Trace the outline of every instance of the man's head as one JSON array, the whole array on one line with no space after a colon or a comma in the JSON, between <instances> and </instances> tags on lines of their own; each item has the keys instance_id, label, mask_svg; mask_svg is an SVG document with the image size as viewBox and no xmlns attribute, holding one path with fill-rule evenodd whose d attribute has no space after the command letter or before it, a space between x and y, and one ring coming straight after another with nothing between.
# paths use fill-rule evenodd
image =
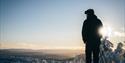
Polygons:
<instances>
[{"instance_id":1,"label":"man's head","mask_svg":"<svg viewBox=\"0 0 125 63\"><path fill-rule=\"evenodd\" d=\"M85 14L88 15L94 15L94 10L93 9L89 9L85 11Z\"/></svg>"}]
</instances>

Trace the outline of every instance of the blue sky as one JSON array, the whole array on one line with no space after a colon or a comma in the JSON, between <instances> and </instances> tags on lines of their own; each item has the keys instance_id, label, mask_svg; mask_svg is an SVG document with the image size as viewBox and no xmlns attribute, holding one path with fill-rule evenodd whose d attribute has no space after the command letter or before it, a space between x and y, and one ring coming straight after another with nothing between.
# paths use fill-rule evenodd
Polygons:
<instances>
[{"instance_id":1,"label":"blue sky","mask_svg":"<svg viewBox=\"0 0 125 63\"><path fill-rule=\"evenodd\" d=\"M109 27L111 27L113 31L117 32L116 37L113 35L114 36L110 39L115 43L117 43L119 41L125 41L123 38L125 38L125 36L123 35L125 32L125 8L124 0L118 0L120 1L114 0L102 0L104 1L96 0L0 0L0 38L1 48L29 48L33 49L50 48L75 48L84 47L84 45L82 41L81 32L82 24L86 17L85 16L84 11L90 8L93 8L95 11L95 13L98 17L103 23L105 27L111 26ZM114 38L118 38L117 40Z\"/></svg>"}]
</instances>

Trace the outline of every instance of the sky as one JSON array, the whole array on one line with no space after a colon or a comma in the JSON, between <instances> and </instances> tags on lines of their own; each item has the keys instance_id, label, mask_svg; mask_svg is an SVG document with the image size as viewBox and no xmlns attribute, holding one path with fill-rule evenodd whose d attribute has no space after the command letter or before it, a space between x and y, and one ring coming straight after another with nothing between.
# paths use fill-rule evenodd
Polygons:
<instances>
[{"instance_id":1,"label":"sky","mask_svg":"<svg viewBox=\"0 0 125 63\"><path fill-rule=\"evenodd\" d=\"M84 11L90 8L94 9L95 13L97 16L102 22L104 26L103 35L104 33L104 32L109 35L109 39L116 47L117 45L117 43L125 41L125 4L125 0L0 0L0 48L2 49L7 48L11 48L38 49L62 49L84 49L85 46L82 40L81 32L83 23L86 18L86 16L84 13Z\"/></svg>"}]
</instances>

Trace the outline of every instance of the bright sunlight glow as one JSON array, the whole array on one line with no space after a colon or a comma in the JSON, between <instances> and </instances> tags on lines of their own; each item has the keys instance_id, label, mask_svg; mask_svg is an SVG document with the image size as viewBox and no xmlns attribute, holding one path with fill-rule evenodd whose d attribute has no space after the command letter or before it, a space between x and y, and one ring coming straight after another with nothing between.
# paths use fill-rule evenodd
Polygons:
<instances>
[{"instance_id":1,"label":"bright sunlight glow","mask_svg":"<svg viewBox=\"0 0 125 63\"><path fill-rule=\"evenodd\" d=\"M101 27L99 30L99 35L100 33L103 37L107 37L105 36L110 37L112 33L112 28L108 26L109 27Z\"/></svg>"}]
</instances>

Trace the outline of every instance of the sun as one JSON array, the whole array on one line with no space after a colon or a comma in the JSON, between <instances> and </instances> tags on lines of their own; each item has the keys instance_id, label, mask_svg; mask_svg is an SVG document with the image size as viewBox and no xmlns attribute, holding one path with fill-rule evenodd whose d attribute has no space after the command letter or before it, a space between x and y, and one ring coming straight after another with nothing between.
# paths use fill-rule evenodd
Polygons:
<instances>
[{"instance_id":1,"label":"sun","mask_svg":"<svg viewBox=\"0 0 125 63\"><path fill-rule=\"evenodd\" d=\"M112 33L112 28L109 26L105 27L100 27L99 30L99 35L100 33L103 37L107 37L105 36L110 37Z\"/></svg>"}]
</instances>

